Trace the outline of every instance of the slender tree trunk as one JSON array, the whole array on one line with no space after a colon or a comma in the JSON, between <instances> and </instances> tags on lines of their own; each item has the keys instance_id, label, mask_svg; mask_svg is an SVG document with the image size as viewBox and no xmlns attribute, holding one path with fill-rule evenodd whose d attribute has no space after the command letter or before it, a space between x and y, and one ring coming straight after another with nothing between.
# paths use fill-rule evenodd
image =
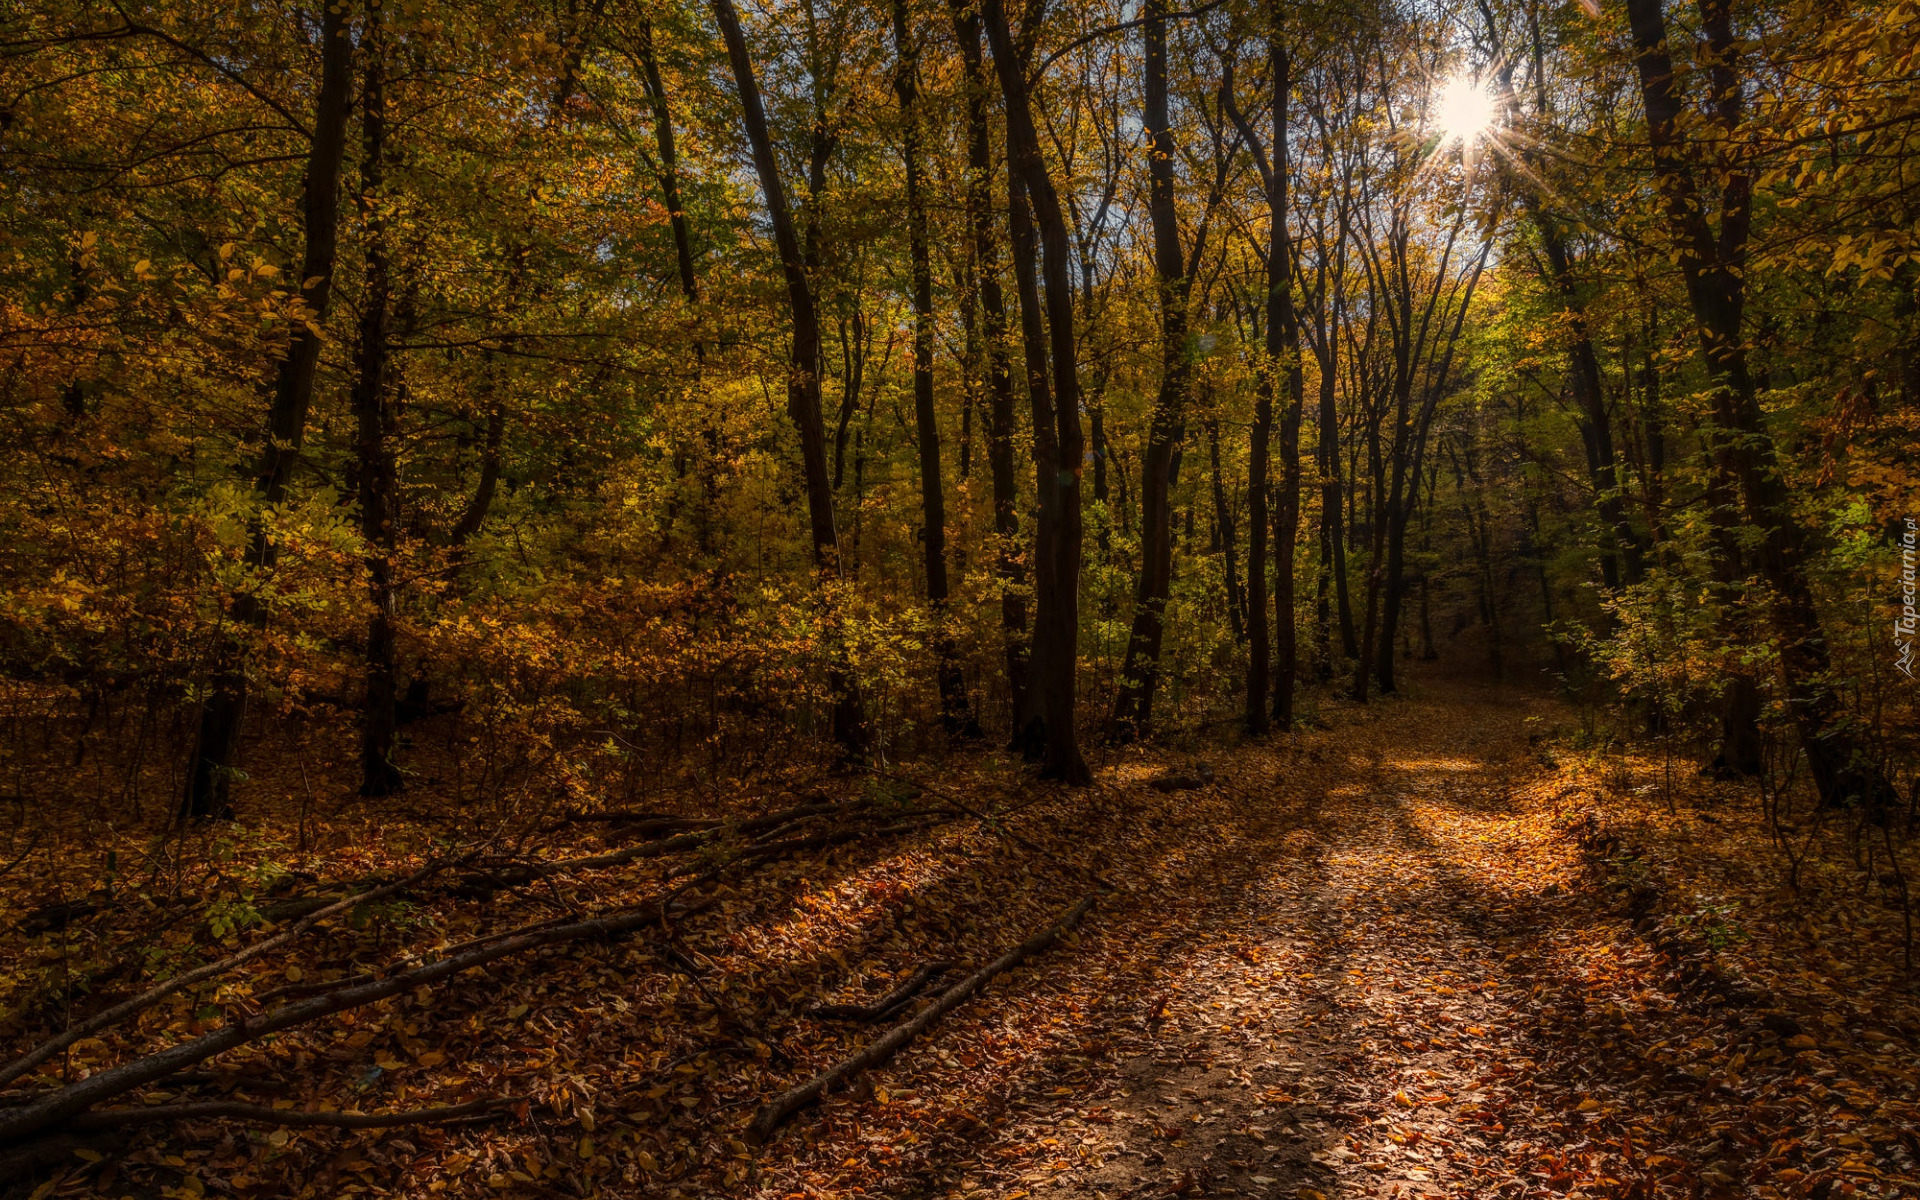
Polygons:
<instances>
[{"instance_id":1,"label":"slender tree trunk","mask_svg":"<svg viewBox=\"0 0 1920 1200\"><path fill-rule=\"evenodd\" d=\"M1571 258L1558 222L1545 212L1530 187L1523 191L1530 218L1540 236L1554 285L1566 312L1571 343L1568 348L1569 380L1580 419L1580 430L1602 530L1600 552L1603 582L1609 590L1638 581L1643 573L1643 544L1628 518L1620 490L1611 418L1607 410L1598 359L1574 276Z\"/></svg>"},{"instance_id":2,"label":"slender tree trunk","mask_svg":"<svg viewBox=\"0 0 1920 1200\"><path fill-rule=\"evenodd\" d=\"M832 735L848 758L864 757L869 738L860 697L847 666L833 585L845 576L834 518L832 483L828 468L820 395L821 340L817 304L779 172L763 104L742 29L731 0L711 0L741 101L743 118L788 291L792 336L787 408L800 437L813 560L820 577L830 630L829 688L832 693Z\"/></svg>"},{"instance_id":3,"label":"slender tree trunk","mask_svg":"<svg viewBox=\"0 0 1920 1200\"><path fill-rule=\"evenodd\" d=\"M1340 468L1339 423L1337 408L1337 376L1330 362L1322 361L1319 394L1319 443L1322 472L1322 519L1326 539L1323 545L1324 563L1332 578L1343 654L1350 659L1357 657L1357 645L1346 560L1347 539L1342 519L1345 502ZM1332 667L1329 661L1323 676L1331 679Z\"/></svg>"},{"instance_id":4,"label":"slender tree trunk","mask_svg":"<svg viewBox=\"0 0 1920 1200\"><path fill-rule=\"evenodd\" d=\"M1058 537L1060 492L1050 475L1058 458L1046 329L1039 294L1037 237L1020 173L1009 170L1009 242L1020 313L1036 482L1036 516L1032 578L1036 610L1052 608L1054 547ZM1042 758L1046 750L1045 693L1037 687L1033 672L1043 652L1049 626L1037 621L1028 649L1026 688L1015 717L1011 746L1031 761Z\"/></svg>"},{"instance_id":5,"label":"slender tree trunk","mask_svg":"<svg viewBox=\"0 0 1920 1200\"><path fill-rule=\"evenodd\" d=\"M928 604L934 626L933 649L943 725L951 736L979 736L979 726L972 713L950 625L944 500L940 454L940 438L934 401L933 357L934 329L931 262L921 154L918 103L918 52L909 35L905 0L894 0L892 18L897 60L894 84L901 105L903 150L914 317L912 354L915 420L920 469L923 521L922 539Z\"/></svg>"},{"instance_id":6,"label":"slender tree trunk","mask_svg":"<svg viewBox=\"0 0 1920 1200\"><path fill-rule=\"evenodd\" d=\"M1149 145L1149 205L1161 322L1161 380L1150 423L1141 481L1141 566L1136 588L1134 612L1111 725L1115 738L1128 741L1149 731L1163 639L1165 608L1170 592L1173 542L1170 521L1170 471L1174 452L1182 432L1191 369L1187 310L1189 286L1174 200L1176 147L1173 143L1168 100L1166 36L1166 0L1145 0L1145 130Z\"/></svg>"},{"instance_id":7,"label":"slender tree trunk","mask_svg":"<svg viewBox=\"0 0 1920 1200\"><path fill-rule=\"evenodd\" d=\"M343 3L324 8L321 25L322 72L305 175L302 220L304 243L301 300L307 317L291 326L287 351L278 368L254 487L264 510L282 502L303 444L322 340L315 328L327 315L337 254L340 178L352 101L352 42L348 35L349 11ZM188 818L222 817L230 813L230 779L248 692L246 638L265 624L268 608L251 588L234 595L228 614L229 629L214 652L214 668L200 716L181 812ZM264 513L254 520L245 562L253 575L269 574L279 555Z\"/></svg>"},{"instance_id":8,"label":"slender tree trunk","mask_svg":"<svg viewBox=\"0 0 1920 1200\"><path fill-rule=\"evenodd\" d=\"M1228 492L1222 464L1218 421L1210 418L1206 423L1215 507L1218 546L1223 556L1223 568L1228 597L1228 612L1231 629L1236 643L1246 643L1245 597L1239 580L1236 547L1237 533L1228 497Z\"/></svg>"},{"instance_id":9,"label":"slender tree trunk","mask_svg":"<svg viewBox=\"0 0 1920 1200\"><path fill-rule=\"evenodd\" d=\"M1075 725L1078 628L1078 593L1083 537L1081 480L1084 443L1073 312L1072 251L1062 209L1044 160L1031 109L1025 67L1014 48L1002 0L983 0L985 21L1006 108L1010 170L1020 180L1025 196L1015 207L1030 203L1041 246L1041 271L1045 287L1047 340L1053 386L1049 417L1055 428L1044 456L1036 428L1037 490L1053 493L1051 506L1042 500L1041 519L1054 525L1039 571L1033 675L1034 690L1040 694L1045 746L1042 773L1081 786L1092 780L1080 750Z\"/></svg>"},{"instance_id":10,"label":"slender tree trunk","mask_svg":"<svg viewBox=\"0 0 1920 1200\"><path fill-rule=\"evenodd\" d=\"M699 303L700 293L689 220L680 194L676 137L670 108L657 58L651 21L643 17L638 21L637 42L644 83L652 115L658 156L657 179L668 214L676 255L677 275L683 296L690 306ZM704 343L697 339L694 344L696 356L704 361Z\"/></svg>"},{"instance_id":11,"label":"slender tree trunk","mask_svg":"<svg viewBox=\"0 0 1920 1200\"><path fill-rule=\"evenodd\" d=\"M361 49L363 57L361 191L359 205L365 232L364 294L361 308L355 382L351 397L356 419L359 491L363 537L367 548L369 602L362 737L362 796L386 796L401 789L404 779L393 760L397 726L394 609L395 506L397 475L394 446L397 418L388 378L388 333L391 279L382 196L386 131L383 8L377 5L368 8Z\"/></svg>"},{"instance_id":12,"label":"slender tree trunk","mask_svg":"<svg viewBox=\"0 0 1920 1200\"><path fill-rule=\"evenodd\" d=\"M1268 190L1270 235L1265 356L1260 388L1272 392L1277 374L1284 369L1285 401L1280 428L1282 476L1275 520L1274 582L1276 625L1273 719L1282 732L1292 728L1294 692L1298 670L1294 561L1299 522L1301 473L1299 441L1304 395L1304 376L1300 353L1300 329L1292 292L1294 248L1288 226L1290 61L1283 38L1283 9L1277 0L1270 6L1269 71L1272 86L1273 158Z\"/></svg>"},{"instance_id":13,"label":"slender tree trunk","mask_svg":"<svg viewBox=\"0 0 1920 1200\"><path fill-rule=\"evenodd\" d=\"M697 322L701 294L690 224L680 190L676 135L669 100L659 66L652 22L642 15L636 23L637 55L653 122L657 160L654 173L667 211L675 250L677 277L690 320ZM699 482L702 501L697 538L701 554L710 557L719 551L714 541L714 525L719 499L718 461L721 453L721 434L707 406L701 405L700 437L706 460ZM692 344L696 368L695 389L701 389L706 361L704 338L696 336Z\"/></svg>"},{"instance_id":14,"label":"slender tree trunk","mask_svg":"<svg viewBox=\"0 0 1920 1200\"><path fill-rule=\"evenodd\" d=\"M988 111L990 82L986 79L977 6L965 0L954 0L953 7L967 90L968 152L967 205L982 316L982 334L986 349L989 409L987 450L992 484L995 531L999 546L996 563L1001 593L1001 620L1008 680L1017 736L1028 693L1029 655L1025 591L1027 581L1019 546L1019 514L1014 455L1015 401L1008 342L1009 333L992 202L993 161ZM1037 368L1044 388L1044 335L1028 338L1029 370ZM1038 310L1034 311L1034 330L1038 330Z\"/></svg>"},{"instance_id":15,"label":"slender tree trunk","mask_svg":"<svg viewBox=\"0 0 1920 1200\"><path fill-rule=\"evenodd\" d=\"M1270 728L1269 699L1271 692L1271 644L1268 617L1268 551L1270 439L1273 421L1273 389L1263 382L1255 389L1252 425L1249 436L1248 500L1249 519L1248 582L1248 674L1243 719L1248 736L1264 736Z\"/></svg>"}]
</instances>

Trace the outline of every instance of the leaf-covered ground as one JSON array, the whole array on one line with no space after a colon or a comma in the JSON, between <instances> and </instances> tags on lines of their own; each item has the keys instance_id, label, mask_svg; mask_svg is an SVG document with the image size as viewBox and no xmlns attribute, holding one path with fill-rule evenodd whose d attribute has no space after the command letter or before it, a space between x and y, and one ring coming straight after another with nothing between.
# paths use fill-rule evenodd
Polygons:
<instances>
[{"instance_id":1,"label":"leaf-covered ground","mask_svg":"<svg viewBox=\"0 0 1920 1200\"><path fill-rule=\"evenodd\" d=\"M1435 696L1326 710L1329 726L1259 746L1201 750L1211 775L1184 756L1132 750L1101 764L1095 789L1057 792L989 754L728 798L728 811L762 813L814 797L861 802L754 835L495 891L442 883L341 919L47 1065L27 1090L52 1088L339 976L383 973L495 930L656 903L672 892L684 913L623 938L556 945L230 1053L133 1101L238 1098L291 1110L371 1111L524 1096L509 1113L472 1125L348 1131L185 1121L91 1142L18 1188L45 1195L1077 1196L1886 1196L1915 1194L1920 1004L1902 966L1902 916L1885 858L1869 860L1842 820L1796 831L1808 853L1793 887L1751 790L1700 783L1651 758L1576 754L1553 734L1568 717L1537 697L1451 688ZM167 973L269 936L271 928L214 928L220 902L185 908L125 873L110 904L50 922L45 878L6 878L11 1049ZM744 1129L766 1098L857 1049L887 1027L807 1015L814 1004L870 1001L931 960L971 969L1049 923L1089 892L1100 898L1077 932L957 1009L891 1061L754 1147ZM290 865L322 881L402 870L449 827L420 815L404 835L328 840ZM516 862L556 860L636 843L616 826L577 822L521 832ZM230 846L220 880L265 861L259 832ZM1171 771L1203 786L1165 792L1149 785Z\"/></svg>"}]
</instances>

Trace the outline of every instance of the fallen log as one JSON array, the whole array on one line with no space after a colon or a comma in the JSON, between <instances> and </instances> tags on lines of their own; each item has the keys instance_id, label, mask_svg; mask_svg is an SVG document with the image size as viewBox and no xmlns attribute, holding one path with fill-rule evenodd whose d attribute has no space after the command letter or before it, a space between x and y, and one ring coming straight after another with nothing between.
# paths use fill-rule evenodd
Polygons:
<instances>
[{"instance_id":1,"label":"fallen log","mask_svg":"<svg viewBox=\"0 0 1920 1200\"><path fill-rule=\"evenodd\" d=\"M515 935L500 937L422 965L282 1006L264 1014L239 1017L220 1029L98 1072L88 1078L39 1095L30 1103L0 1113L0 1147L63 1130L84 1112L239 1046L328 1015L369 1004L510 956L552 945L598 936L612 936L636 931L663 919L661 906L651 905L558 925L545 923Z\"/></svg>"},{"instance_id":2,"label":"fallen log","mask_svg":"<svg viewBox=\"0 0 1920 1200\"><path fill-rule=\"evenodd\" d=\"M997 976L1048 949L1090 910L1097 897L1089 893L1060 919L946 990L916 1016L881 1035L858 1052L812 1078L774 1097L760 1108L747 1128L749 1137L756 1143L765 1142L791 1115L816 1102L835 1084L886 1062L907 1043L976 993Z\"/></svg>"}]
</instances>

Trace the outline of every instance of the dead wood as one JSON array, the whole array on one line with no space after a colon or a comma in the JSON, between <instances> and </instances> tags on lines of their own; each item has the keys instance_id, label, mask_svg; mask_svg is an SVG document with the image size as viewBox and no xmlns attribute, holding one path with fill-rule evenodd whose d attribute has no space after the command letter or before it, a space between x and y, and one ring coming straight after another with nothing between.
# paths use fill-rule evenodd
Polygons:
<instances>
[{"instance_id":1,"label":"dead wood","mask_svg":"<svg viewBox=\"0 0 1920 1200\"><path fill-rule=\"evenodd\" d=\"M807 1081L775 1096L758 1110L747 1131L755 1142L763 1142L796 1112L818 1101L833 1085L887 1061L903 1046L972 996L1001 973L1050 948L1060 936L1077 923L1094 904L1097 896L1089 893L1060 919L946 990L912 1019L897 1025L853 1055Z\"/></svg>"},{"instance_id":2,"label":"dead wood","mask_svg":"<svg viewBox=\"0 0 1920 1200\"><path fill-rule=\"evenodd\" d=\"M499 1097L445 1106L374 1113L299 1111L237 1101L203 1101L90 1111L74 1119L66 1128L76 1133L185 1120L221 1119L289 1127L316 1127L358 1129L386 1128L408 1125L439 1124L495 1115L527 1101L527 1097Z\"/></svg>"},{"instance_id":3,"label":"dead wood","mask_svg":"<svg viewBox=\"0 0 1920 1200\"><path fill-rule=\"evenodd\" d=\"M951 969L953 964L944 960L921 965L901 984L882 998L866 1005L846 1004L817 1005L807 1010L805 1015L817 1018L871 1022L883 1020L892 1015L905 1005L934 979Z\"/></svg>"},{"instance_id":4,"label":"dead wood","mask_svg":"<svg viewBox=\"0 0 1920 1200\"><path fill-rule=\"evenodd\" d=\"M369 1004L504 958L548 946L594 937L607 937L633 932L665 919L660 905L649 905L558 925L547 923L486 941L428 963L287 1004L264 1014L240 1017L218 1030L99 1072L86 1079L43 1094L31 1102L0 1114L0 1147L65 1129L81 1114L106 1101L127 1094L239 1046L328 1015Z\"/></svg>"},{"instance_id":5,"label":"dead wood","mask_svg":"<svg viewBox=\"0 0 1920 1200\"><path fill-rule=\"evenodd\" d=\"M461 881L463 892L485 894L559 874L608 868L697 848L728 834L754 834L802 817L843 811L860 801L809 803L761 817L699 829L607 852L568 859L510 863L467 874Z\"/></svg>"},{"instance_id":6,"label":"dead wood","mask_svg":"<svg viewBox=\"0 0 1920 1200\"><path fill-rule=\"evenodd\" d=\"M377 900L417 884L452 865L446 859L426 865L405 878L357 895L349 896L309 912L289 928L219 960L175 976L74 1025L0 1069L0 1088L20 1079L80 1041L126 1020L178 991L226 973L301 936L320 920L343 911L356 904Z\"/></svg>"}]
</instances>

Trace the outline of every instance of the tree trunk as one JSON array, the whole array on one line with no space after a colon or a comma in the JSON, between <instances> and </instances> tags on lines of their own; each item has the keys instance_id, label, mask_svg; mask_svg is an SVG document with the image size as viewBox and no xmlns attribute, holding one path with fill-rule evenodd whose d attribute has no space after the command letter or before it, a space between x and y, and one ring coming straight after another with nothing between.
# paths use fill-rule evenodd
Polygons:
<instances>
[{"instance_id":1,"label":"tree trunk","mask_svg":"<svg viewBox=\"0 0 1920 1200\"><path fill-rule=\"evenodd\" d=\"M1135 593L1135 606L1112 722L1112 736L1122 741L1146 734L1150 726L1171 580L1172 547L1169 475L1174 452L1182 433L1191 368L1187 311L1189 284L1174 202L1174 146L1169 115L1166 40L1166 0L1145 0L1145 125L1148 142L1149 202L1161 323L1161 379L1151 419L1141 478L1141 565Z\"/></svg>"},{"instance_id":2,"label":"tree trunk","mask_svg":"<svg viewBox=\"0 0 1920 1200\"><path fill-rule=\"evenodd\" d=\"M918 52L909 35L905 0L894 0L892 18L897 59L894 86L901 105L902 137L914 319L912 343L915 422L920 470L923 522L922 538L927 598L934 629L933 646L942 722L950 736L979 736L979 726L972 714L950 626L944 499L940 455L940 438L934 401L933 356L934 328L931 261L922 171L918 103Z\"/></svg>"},{"instance_id":3,"label":"tree trunk","mask_svg":"<svg viewBox=\"0 0 1920 1200\"><path fill-rule=\"evenodd\" d=\"M1628 0L1627 6L1658 185L1696 321L1700 353L1711 385L1715 449L1738 486L1746 523L1761 531L1757 565L1771 592L1771 614L1781 646L1780 665L1789 708L1823 804L1858 802L1878 813L1893 801L1892 786L1844 722L1829 680L1830 656L1808 579L1806 535L1797 522L1757 400L1742 330L1752 178L1740 168L1726 172L1720 203L1721 226L1717 237L1708 222L1691 163L1701 147L1683 140L1682 99L1675 87L1661 0ZM1732 138L1741 120L1741 84L1735 69L1739 51L1726 0L1702 0L1700 7L1718 136Z\"/></svg>"},{"instance_id":4,"label":"tree trunk","mask_svg":"<svg viewBox=\"0 0 1920 1200\"><path fill-rule=\"evenodd\" d=\"M1026 199L1016 198L1015 209L1030 201L1039 236L1053 389L1048 417L1054 429L1043 449L1036 419L1036 470L1038 490L1042 493L1041 522L1054 525L1043 551L1036 550L1036 634L1033 663L1033 690L1038 693L1044 743L1043 774L1081 786L1092 780L1079 749L1075 724L1079 582L1083 536L1081 482L1084 442L1073 314L1072 251L1061 206L1045 163L1031 109L1024 64L1014 50L1002 0L983 0L987 30L1006 108L1011 174L1019 179Z\"/></svg>"},{"instance_id":5,"label":"tree trunk","mask_svg":"<svg viewBox=\"0 0 1920 1200\"><path fill-rule=\"evenodd\" d=\"M994 230L992 203L993 160L988 113L988 89L981 44L981 22L976 7L963 0L954 0L954 21L962 55L967 98L968 144L967 213L971 232L987 362L986 378L989 401L988 456L992 485L995 530L999 543L996 567L1000 580L1002 629L1009 686L1017 733L1028 690L1029 653L1025 596L1026 576L1019 548L1019 516L1014 457L1015 403L1008 343L1008 324L999 266L999 246ZM1041 338L1039 359L1044 386L1044 342ZM1029 338L1030 358L1035 343Z\"/></svg>"},{"instance_id":6,"label":"tree trunk","mask_svg":"<svg viewBox=\"0 0 1920 1200\"><path fill-rule=\"evenodd\" d=\"M1292 292L1294 248L1287 223L1289 173L1288 108L1291 86L1290 60L1282 37L1282 8L1276 0L1270 8L1269 67L1272 88L1273 162L1267 190L1270 230L1265 351L1260 388L1271 393L1284 363L1286 392L1280 431L1282 477L1275 519L1274 587L1276 612L1275 671L1272 711L1275 725L1284 732L1292 728L1294 691L1298 668L1294 560L1299 521L1301 472L1299 440L1304 394L1304 373L1299 351L1300 330Z\"/></svg>"},{"instance_id":7,"label":"tree trunk","mask_svg":"<svg viewBox=\"0 0 1920 1200\"><path fill-rule=\"evenodd\" d=\"M835 524L820 398L821 340L817 305L779 172L763 104L742 29L731 0L712 0L742 105L744 123L787 285L792 333L787 409L800 437L813 560L821 581L830 643L829 688L832 694L832 736L847 758L863 758L869 741L858 689L849 672L837 613L838 603L830 585L844 576Z\"/></svg>"},{"instance_id":8,"label":"tree trunk","mask_svg":"<svg viewBox=\"0 0 1920 1200\"><path fill-rule=\"evenodd\" d=\"M394 442L398 420L388 380L388 335L391 277L382 204L385 134L383 7L376 5L368 8L361 49L365 62L362 90L362 145L360 210L365 230L364 294L361 308L355 382L351 398L356 420L360 509L368 572L369 601L362 739L362 796L386 796L401 789L404 779L392 760L397 729L394 607L395 506L397 477Z\"/></svg>"},{"instance_id":9,"label":"tree trunk","mask_svg":"<svg viewBox=\"0 0 1920 1200\"><path fill-rule=\"evenodd\" d=\"M348 10L344 3L324 8L321 25L322 73L305 176L302 218L304 241L301 299L307 317L292 326L286 352L277 369L264 446L254 482L263 513L254 520L245 562L254 576L270 573L278 553L263 511L283 501L303 443L321 345L316 328L327 315L337 252L340 175L352 102L352 42L348 35ZM248 696L247 651L241 640L265 624L267 611L257 592L249 589L235 594L227 618L238 634L223 634L214 654L215 665L201 713L181 813L195 819L229 815L233 759Z\"/></svg>"},{"instance_id":10,"label":"tree trunk","mask_svg":"<svg viewBox=\"0 0 1920 1200\"><path fill-rule=\"evenodd\" d=\"M1220 452L1220 439L1218 421L1210 418L1206 423L1215 507L1217 546L1223 556L1223 569L1228 598L1228 616L1235 643L1246 644L1245 598L1239 579L1237 557L1237 533L1229 501Z\"/></svg>"}]
</instances>

